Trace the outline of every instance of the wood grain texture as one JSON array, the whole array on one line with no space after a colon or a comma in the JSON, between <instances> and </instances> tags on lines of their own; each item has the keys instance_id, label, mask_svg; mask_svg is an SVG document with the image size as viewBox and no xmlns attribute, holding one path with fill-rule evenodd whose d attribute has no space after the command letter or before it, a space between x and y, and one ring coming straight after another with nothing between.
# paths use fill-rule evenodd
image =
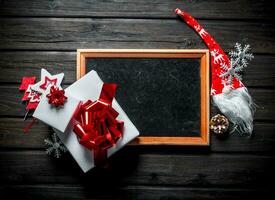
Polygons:
<instances>
[{"instance_id":1,"label":"wood grain texture","mask_svg":"<svg viewBox=\"0 0 275 200\"><path fill-rule=\"evenodd\" d=\"M73 83L76 79L76 50L71 52L60 52L52 51L48 52L42 51L8 51L0 52L0 72L0 82L9 83L19 84L23 76L35 76L40 77L41 67L48 69L52 74L56 74L61 72L65 72L65 77L63 83L68 84ZM269 55L262 55L256 54L254 59L244 71L244 82L246 86L251 87L275 87L275 56Z\"/></svg>"},{"instance_id":2,"label":"wood grain texture","mask_svg":"<svg viewBox=\"0 0 275 200\"><path fill-rule=\"evenodd\" d=\"M253 0L232 0L220 1L210 0L206 1L200 0L188 0L184 1L178 0L170 0L169 2L165 0L141 0L137 1L133 0L112 0L104 1L100 0L86 1L62 0L43 0L39 1L31 0L2 0L0 6L0 15L5 16L37 16L80 17L120 17L127 18L175 18L174 9L179 7L190 13L197 18L218 19L263 19L274 20L272 13L274 9L272 2L267 0L263 1Z\"/></svg>"},{"instance_id":3,"label":"wood grain texture","mask_svg":"<svg viewBox=\"0 0 275 200\"><path fill-rule=\"evenodd\" d=\"M0 152L0 163L1 181L7 185L14 184L52 184L56 183L63 184L87 184L91 187L100 188L104 185L107 189L110 187L126 185L154 185L165 186L214 187L254 188L272 188L272 181L274 177L273 172L275 165L273 156L239 155L228 155L209 153L206 150L204 154L192 152L175 152L164 146L161 154L153 153L146 149L146 152L141 151L137 152L135 148L130 148L126 147L121 151L112 156L104 168L96 168L85 174L81 173L81 170L68 154L58 160L49 158L44 151L22 151Z\"/></svg>"},{"instance_id":4,"label":"wood grain texture","mask_svg":"<svg viewBox=\"0 0 275 200\"><path fill-rule=\"evenodd\" d=\"M0 147L3 148L18 148L22 149L35 148L43 149L45 148L44 143L44 139L50 136L51 130L48 126L41 122L36 122L26 135L23 132L23 128L31 121L29 120L25 121L24 122L22 118L1 118L0 123Z\"/></svg>"},{"instance_id":5,"label":"wood grain texture","mask_svg":"<svg viewBox=\"0 0 275 200\"><path fill-rule=\"evenodd\" d=\"M102 188L98 188L96 190L88 185L54 185L43 185L30 185L4 186L0 187L0 193L2 193L4 198L14 198L18 196L25 197L29 199L39 199L43 200L50 199L91 199L95 200L100 199L109 199L113 200L124 199L134 199L138 200L151 199L171 199L175 200L190 199L203 199L214 200L219 199L228 200L256 198L260 198L263 196L270 196L275 195L273 191L262 189L243 189L225 188L227 189L219 188L199 188L177 187L144 186L125 186L117 188L108 188L108 193Z\"/></svg>"},{"instance_id":6,"label":"wood grain texture","mask_svg":"<svg viewBox=\"0 0 275 200\"><path fill-rule=\"evenodd\" d=\"M242 137L235 133L224 138L220 138L212 134L210 138L211 148L210 146L211 152L241 152L260 153L264 153L268 154L275 151L275 124L273 123L255 122L254 129L254 134L252 138ZM31 149L41 149L41 150L45 148L43 140L50 136L50 128L46 125L41 122L35 124L30 130L28 134L24 134L22 130L26 125L29 121L25 122L20 118L1 118L0 123L0 149ZM161 150L162 146L158 147L147 148L152 150L152 148L157 150ZM184 151L189 148L183 148L183 152ZM141 149L137 147L137 152Z\"/></svg>"},{"instance_id":7,"label":"wood grain texture","mask_svg":"<svg viewBox=\"0 0 275 200\"><path fill-rule=\"evenodd\" d=\"M140 199L251 199L274 195L274 175L275 125L274 121L275 77L274 5L273 1L241 0L208 1L198 0L148 0L110 0L106 1L96 0L77 1L73 0L1 0L0 5L0 182L0 193L1 199L13 198L18 199ZM68 153L58 161L45 155L43 140L49 136L50 129L41 123L35 124L28 134L22 134L24 107L19 103L21 95L17 89L22 76L33 75L39 76L41 66L53 73L65 72L65 87L75 81L76 65L76 48L168 48L172 49L205 48L200 38L172 12L176 7L180 7L194 16L208 30L227 52L234 46L235 42L246 42L251 44L255 58L245 70L244 81L259 106L256 116L254 136L250 138L241 137L234 134L221 138L211 135L211 147L206 148L161 146L157 147L126 147L111 158L107 166L94 169L85 175ZM218 112L212 107L211 116Z\"/></svg>"},{"instance_id":8,"label":"wood grain texture","mask_svg":"<svg viewBox=\"0 0 275 200\"><path fill-rule=\"evenodd\" d=\"M166 20L138 19L102 19L80 18L2 18L0 21L0 49L41 50L73 50L87 48L124 48L128 49L149 48L193 48L205 48L205 46L200 38L183 22L179 19ZM199 20L226 51L232 48L236 42L246 41L251 44L255 53L268 53L273 54L275 51L274 41L275 27L272 22L249 22L235 21Z\"/></svg>"}]
</instances>

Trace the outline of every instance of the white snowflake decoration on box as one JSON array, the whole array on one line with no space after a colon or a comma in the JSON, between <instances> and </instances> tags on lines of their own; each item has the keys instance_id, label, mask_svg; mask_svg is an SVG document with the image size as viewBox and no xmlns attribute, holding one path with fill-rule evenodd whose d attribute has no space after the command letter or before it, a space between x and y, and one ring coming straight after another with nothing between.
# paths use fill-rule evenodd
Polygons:
<instances>
[{"instance_id":1,"label":"white snowflake decoration on box","mask_svg":"<svg viewBox=\"0 0 275 200\"><path fill-rule=\"evenodd\" d=\"M49 147L46 149L46 153L49 155L53 154L55 158L60 158L61 154L61 152L65 152L67 151L66 147L63 144L58 137L56 133L53 133L52 135L52 139L47 138L47 139L44 140L45 144Z\"/></svg>"}]
</instances>

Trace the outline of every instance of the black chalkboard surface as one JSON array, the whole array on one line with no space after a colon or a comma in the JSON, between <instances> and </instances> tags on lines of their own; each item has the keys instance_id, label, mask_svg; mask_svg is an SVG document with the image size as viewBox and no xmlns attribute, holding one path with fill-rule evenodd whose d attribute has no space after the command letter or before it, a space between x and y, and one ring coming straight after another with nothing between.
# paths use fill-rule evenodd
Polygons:
<instances>
[{"instance_id":1,"label":"black chalkboard surface","mask_svg":"<svg viewBox=\"0 0 275 200\"><path fill-rule=\"evenodd\" d=\"M194 52L188 56L183 56L179 54L165 54L164 51L161 55L156 56L159 51L158 49L155 54L149 55L140 51L138 56L126 52L122 53L113 52L113 56L105 54L90 56L85 56L84 61L85 65L78 69L78 72L82 70L82 74L92 70L96 71L104 82L112 82L118 85L116 97L119 103L140 132L141 138L150 139L154 138L154 141L166 139L167 143L172 138L176 141L183 141L184 137L188 141L197 138L202 138L202 132L205 132L205 125L202 121L204 113L202 113L202 94L209 83L205 83L205 79L201 80L202 72L202 65L206 63L202 58L202 51L195 57Z\"/></svg>"}]
</instances>

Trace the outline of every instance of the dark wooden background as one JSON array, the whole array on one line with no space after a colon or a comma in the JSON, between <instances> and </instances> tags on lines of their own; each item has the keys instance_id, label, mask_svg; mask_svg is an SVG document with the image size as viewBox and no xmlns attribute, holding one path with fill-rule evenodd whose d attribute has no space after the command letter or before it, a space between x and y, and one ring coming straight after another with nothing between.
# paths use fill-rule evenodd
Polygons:
<instances>
[{"instance_id":1,"label":"dark wooden background","mask_svg":"<svg viewBox=\"0 0 275 200\"><path fill-rule=\"evenodd\" d=\"M45 0L41 1L29 0L0 0L0 138L0 191L1 199L7 199L12 197L34 199L122 199L237 199L248 197L258 197L265 198L267 193L274 193L275 111L274 107L275 91L275 43L274 39L275 31L273 12L275 7L271 1L242 0L210 1L148 0L131 1L123 0L94 1L60 0ZM21 94L17 90L22 76L39 75L41 66L53 73L65 72L67 85L75 81L76 65L76 48L206 48L199 37L172 12L177 6L193 14L217 40L226 51L230 50L236 42L246 42L252 45L255 58L245 72L244 80L259 107L255 117L255 135L251 138L240 137L235 134L221 140L212 135L210 148L184 147L126 147L111 158L107 167L95 169L84 175L69 154L58 160L53 159L45 154L43 139L49 136L49 128L41 123L35 125L27 135L22 134L24 108L20 103Z\"/></svg>"}]
</instances>

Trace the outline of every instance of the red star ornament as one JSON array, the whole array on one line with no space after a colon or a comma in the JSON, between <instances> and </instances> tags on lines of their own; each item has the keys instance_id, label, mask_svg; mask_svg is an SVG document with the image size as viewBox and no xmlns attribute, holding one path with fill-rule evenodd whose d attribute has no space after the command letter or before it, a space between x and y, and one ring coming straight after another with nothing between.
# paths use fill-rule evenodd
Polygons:
<instances>
[{"instance_id":1,"label":"red star ornament","mask_svg":"<svg viewBox=\"0 0 275 200\"><path fill-rule=\"evenodd\" d=\"M32 110L36 109L39 103L40 102L28 102L27 107L26 105L26 110Z\"/></svg>"},{"instance_id":2,"label":"red star ornament","mask_svg":"<svg viewBox=\"0 0 275 200\"><path fill-rule=\"evenodd\" d=\"M33 103L36 102L40 102L41 93L35 91L30 88L34 85L29 85L27 90L26 90L22 99L20 100L25 101L29 101Z\"/></svg>"},{"instance_id":3,"label":"red star ornament","mask_svg":"<svg viewBox=\"0 0 275 200\"><path fill-rule=\"evenodd\" d=\"M53 85L57 87L60 87L60 85L63 79L64 75L64 73L56 74L57 75L52 75L46 70L42 68L41 71L41 80L35 84L31 86L31 89L42 94L44 93L48 86L52 86Z\"/></svg>"}]
</instances>

